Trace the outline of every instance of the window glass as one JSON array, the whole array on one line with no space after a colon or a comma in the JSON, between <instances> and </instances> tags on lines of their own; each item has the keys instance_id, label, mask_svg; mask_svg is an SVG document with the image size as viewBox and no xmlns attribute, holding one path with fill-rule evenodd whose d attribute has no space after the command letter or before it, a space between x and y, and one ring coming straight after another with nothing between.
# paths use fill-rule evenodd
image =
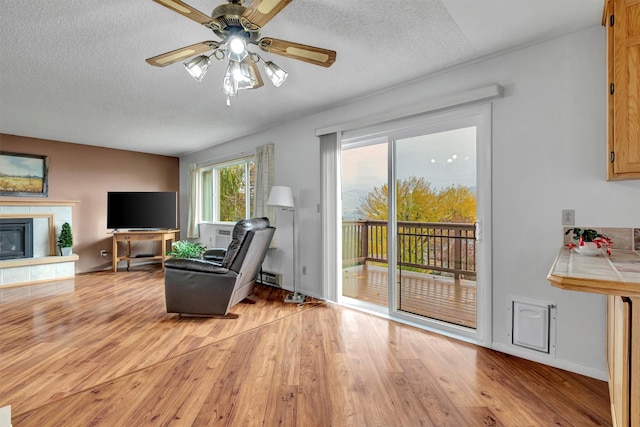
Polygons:
<instances>
[{"instance_id":1,"label":"window glass","mask_svg":"<svg viewBox=\"0 0 640 427\"><path fill-rule=\"evenodd\" d=\"M250 218L252 209L255 178L255 168L254 157L233 161L201 168L200 199L201 204L200 215L200 222L236 222L242 219Z\"/></svg>"}]
</instances>

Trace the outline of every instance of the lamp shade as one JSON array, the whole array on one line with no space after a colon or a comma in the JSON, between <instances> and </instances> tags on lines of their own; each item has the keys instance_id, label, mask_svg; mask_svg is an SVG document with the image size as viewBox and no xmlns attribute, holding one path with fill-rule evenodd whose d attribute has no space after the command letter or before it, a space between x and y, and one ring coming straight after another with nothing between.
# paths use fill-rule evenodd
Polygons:
<instances>
[{"instance_id":1,"label":"lamp shade","mask_svg":"<svg viewBox=\"0 0 640 427\"><path fill-rule=\"evenodd\" d=\"M267 205L272 206L290 207L294 207L294 203L292 195L291 187L281 186L273 186L270 193L267 203Z\"/></svg>"}]
</instances>

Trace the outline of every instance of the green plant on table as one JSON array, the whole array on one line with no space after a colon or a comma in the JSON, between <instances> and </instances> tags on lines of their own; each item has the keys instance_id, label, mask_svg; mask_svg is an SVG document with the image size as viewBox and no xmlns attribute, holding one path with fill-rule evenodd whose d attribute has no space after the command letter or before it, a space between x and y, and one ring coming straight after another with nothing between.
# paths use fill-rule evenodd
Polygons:
<instances>
[{"instance_id":1,"label":"green plant on table","mask_svg":"<svg viewBox=\"0 0 640 427\"><path fill-rule=\"evenodd\" d=\"M173 256L177 258L201 258L206 250L206 246L199 242L190 242L186 240L181 240L173 243L171 250L166 254Z\"/></svg>"}]
</instances>

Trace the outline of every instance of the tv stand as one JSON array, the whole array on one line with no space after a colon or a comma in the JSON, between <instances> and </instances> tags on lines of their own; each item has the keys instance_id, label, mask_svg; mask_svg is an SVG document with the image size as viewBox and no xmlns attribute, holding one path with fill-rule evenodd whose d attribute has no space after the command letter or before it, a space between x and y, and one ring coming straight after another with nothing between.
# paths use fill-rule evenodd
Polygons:
<instances>
[{"instance_id":1,"label":"tv stand","mask_svg":"<svg viewBox=\"0 0 640 427\"><path fill-rule=\"evenodd\" d=\"M127 260L127 271L129 271L131 260L161 260L162 271L164 271L164 264L167 258L166 252L170 247L171 243L175 240L177 233L181 230L175 229L170 230L145 230L113 231L112 235L113 253L112 260L113 272L117 272L118 266L118 261ZM131 241L161 241L161 254L157 255L152 254L136 255L131 254ZM126 242L126 254L122 255L118 255L118 242Z\"/></svg>"}]
</instances>

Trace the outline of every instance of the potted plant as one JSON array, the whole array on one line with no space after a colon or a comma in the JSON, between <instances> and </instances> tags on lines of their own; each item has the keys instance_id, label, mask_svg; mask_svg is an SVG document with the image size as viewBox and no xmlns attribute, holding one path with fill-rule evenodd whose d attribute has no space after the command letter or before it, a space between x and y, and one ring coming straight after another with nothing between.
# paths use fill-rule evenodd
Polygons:
<instances>
[{"instance_id":1,"label":"potted plant","mask_svg":"<svg viewBox=\"0 0 640 427\"><path fill-rule=\"evenodd\" d=\"M206 246L199 242L190 242L186 240L181 240L173 243L171 250L166 254L178 258L201 258L206 250Z\"/></svg>"},{"instance_id":2,"label":"potted plant","mask_svg":"<svg viewBox=\"0 0 640 427\"><path fill-rule=\"evenodd\" d=\"M73 239L70 225L67 221L62 225L58 240L58 246L60 250L62 256L67 256L71 254L73 243Z\"/></svg>"},{"instance_id":3,"label":"potted plant","mask_svg":"<svg viewBox=\"0 0 640 427\"><path fill-rule=\"evenodd\" d=\"M606 251L609 256L611 253L611 249L612 239L605 235L600 233L593 229L575 228L571 228L566 231L565 236L572 232L573 232L573 239L579 243L570 243L566 245L570 249L576 249L576 251L582 255L597 255L602 252L602 248L606 246Z\"/></svg>"}]
</instances>

